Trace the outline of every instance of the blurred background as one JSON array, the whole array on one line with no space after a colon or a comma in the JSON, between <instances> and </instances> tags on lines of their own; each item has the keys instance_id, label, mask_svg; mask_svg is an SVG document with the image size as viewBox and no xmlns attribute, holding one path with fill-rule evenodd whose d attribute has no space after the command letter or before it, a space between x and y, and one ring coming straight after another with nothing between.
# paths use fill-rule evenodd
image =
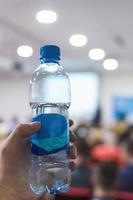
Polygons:
<instances>
[{"instance_id":1,"label":"blurred background","mask_svg":"<svg viewBox=\"0 0 133 200\"><path fill-rule=\"evenodd\" d=\"M24 121L30 121L31 110L29 104L29 82L33 71L39 64L39 48L44 45L49 44L54 44L60 46L61 50L61 63L65 68L69 75L72 89L72 103L70 109L70 116L75 122L74 129L78 138L77 144L78 152L78 157L77 162L78 166L89 166L89 170L94 167L98 178L89 178L95 180L87 182L77 181L77 177L82 176L79 172L85 172L86 169L80 170L73 174L73 185L76 182L81 182L80 186L74 185L74 187L85 187L89 188L94 187L93 184L97 186L103 177L98 175L109 165L113 167L108 172L115 176L117 167L104 161L115 162L119 168L127 172L119 170L121 174L117 181L119 183L117 187L122 191L133 192L133 139L132 135L133 131L133 54L133 0L127 0L66 0L0 0L0 138L3 139L14 129L17 123ZM98 165L98 170L93 166L100 160L105 162ZM83 177L90 177L91 172L87 171ZM126 184L124 186L126 176L129 177ZM111 183L114 186L115 177Z\"/></svg>"}]
</instances>

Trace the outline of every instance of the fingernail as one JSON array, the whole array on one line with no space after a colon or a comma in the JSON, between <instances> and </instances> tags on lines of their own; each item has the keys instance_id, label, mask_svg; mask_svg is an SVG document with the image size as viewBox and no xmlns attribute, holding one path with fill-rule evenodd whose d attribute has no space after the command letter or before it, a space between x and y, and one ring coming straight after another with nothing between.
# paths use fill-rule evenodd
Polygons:
<instances>
[{"instance_id":1,"label":"fingernail","mask_svg":"<svg viewBox=\"0 0 133 200\"><path fill-rule=\"evenodd\" d=\"M36 128L40 128L41 127L41 123L37 121L35 122L30 123L33 125L31 126L34 126Z\"/></svg>"}]
</instances>

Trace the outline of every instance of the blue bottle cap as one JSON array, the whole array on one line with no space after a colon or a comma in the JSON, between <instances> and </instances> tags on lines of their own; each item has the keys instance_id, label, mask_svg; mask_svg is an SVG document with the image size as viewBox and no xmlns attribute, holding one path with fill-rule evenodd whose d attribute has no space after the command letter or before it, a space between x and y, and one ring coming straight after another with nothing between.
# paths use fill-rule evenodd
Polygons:
<instances>
[{"instance_id":1,"label":"blue bottle cap","mask_svg":"<svg viewBox=\"0 0 133 200\"><path fill-rule=\"evenodd\" d=\"M60 60L60 48L58 46L54 45L46 45L40 48L40 59L44 59L46 63L47 62L51 62Z\"/></svg>"}]
</instances>

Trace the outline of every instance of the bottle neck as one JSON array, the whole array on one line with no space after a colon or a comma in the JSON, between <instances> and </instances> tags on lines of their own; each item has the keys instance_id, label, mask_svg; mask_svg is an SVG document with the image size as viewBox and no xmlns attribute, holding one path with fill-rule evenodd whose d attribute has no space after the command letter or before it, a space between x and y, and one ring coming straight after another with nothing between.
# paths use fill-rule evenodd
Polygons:
<instances>
[{"instance_id":1,"label":"bottle neck","mask_svg":"<svg viewBox=\"0 0 133 200\"><path fill-rule=\"evenodd\" d=\"M60 64L59 60L49 59L42 58L40 60L42 65L43 64L51 64L52 63L60 65Z\"/></svg>"}]
</instances>

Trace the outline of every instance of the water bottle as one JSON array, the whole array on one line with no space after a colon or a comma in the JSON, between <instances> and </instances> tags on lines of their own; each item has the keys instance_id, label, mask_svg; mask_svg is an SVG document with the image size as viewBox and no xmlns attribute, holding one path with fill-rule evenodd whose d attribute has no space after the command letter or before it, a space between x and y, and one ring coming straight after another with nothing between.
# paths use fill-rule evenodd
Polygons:
<instances>
[{"instance_id":1,"label":"water bottle","mask_svg":"<svg viewBox=\"0 0 133 200\"><path fill-rule=\"evenodd\" d=\"M31 149L32 153L31 158L31 165L29 173L29 183L30 187L34 193L38 194L42 194L43 192L47 192L50 194L55 194L59 192L63 192L68 191L71 177L71 173L68 164L68 158L69 132L68 109L70 105L70 99L71 93L70 88L70 84L68 76L65 72L63 67L59 64L60 58L60 50L58 46L51 45L47 45L40 48L40 59L41 63L33 73L32 78L30 82L30 104L32 111L32 121L39 121L41 124L41 128L38 132L34 133L31 139Z\"/></svg>"}]
</instances>

